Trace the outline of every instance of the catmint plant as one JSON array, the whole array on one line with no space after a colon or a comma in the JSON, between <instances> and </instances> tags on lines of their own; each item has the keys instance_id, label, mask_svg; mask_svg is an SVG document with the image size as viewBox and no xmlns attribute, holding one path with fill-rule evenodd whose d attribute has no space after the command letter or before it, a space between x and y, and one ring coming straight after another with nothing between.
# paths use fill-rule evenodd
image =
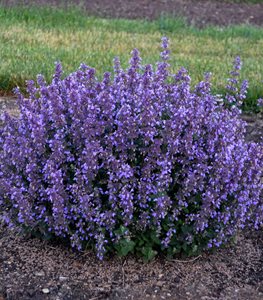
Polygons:
<instances>
[{"instance_id":1,"label":"catmint plant","mask_svg":"<svg viewBox=\"0 0 263 300\"><path fill-rule=\"evenodd\" d=\"M116 252L122 255L135 252L150 260L158 251L171 256L177 253L196 254L200 251L225 244L243 227L249 225L257 228L262 224L263 208L262 197L263 149L261 143L245 142L245 124L240 117L240 106L246 95L247 81L243 82L240 88L237 80L242 62L237 58L227 86L227 92L222 105L211 91L210 74L205 74L203 81L192 87L190 75L183 67L175 74L170 74L168 38L163 38L161 58L155 67L151 65L142 65L138 49L132 51L129 67L125 71L121 66L119 59L114 59L114 74L105 73L102 80L97 79L95 69L82 64L78 70L63 79L61 65L57 63L52 82L48 84L40 74L35 81L27 81L27 96L16 90L20 114L17 118L3 113L3 126L0 133L0 214L2 222L11 227L20 228L45 238L56 237L69 241L72 247L82 250L86 247L93 247L101 260L106 253Z\"/></svg>"}]
</instances>

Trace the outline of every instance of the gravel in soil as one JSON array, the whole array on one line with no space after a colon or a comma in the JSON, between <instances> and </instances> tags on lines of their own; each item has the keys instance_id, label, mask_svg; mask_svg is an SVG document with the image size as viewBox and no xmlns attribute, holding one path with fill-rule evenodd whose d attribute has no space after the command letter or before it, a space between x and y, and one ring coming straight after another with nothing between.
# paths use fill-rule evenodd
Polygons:
<instances>
[{"instance_id":1,"label":"gravel in soil","mask_svg":"<svg viewBox=\"0 0 263 300\"><path fill-rule=\"evenodd\" d=\"M209 24L220 25L226 26L232 24L239 24L244 23L262 26L263 24L263 2L255 4L247 3L231 3L231 1L202 0L198 1L194 0L138 0L134 1L126 0L102 0L90 1L74 0L70 1L58 0L35 0L37 1L25 0L21 1L15 0L1 0L0 4L11 6L23 3L27 5L48 5L65 7L73 4L81 6L89 15L93 15L103 17L126 18L131 19L146 19L150 20L155 19L166 13L171 16L184 16L190 24L202 27Z\"/></svg>"},{"instance_id":2,"label":"gravel in soil","mask_svg":"<svg viewBox=\"0 0 263 300\"><path fill-rule=\"evenodd\" d=\"M113 257L108 258L101 263L92 252L77 253L65 246L22 236L3 227L0 227L0 300L49 299L53 300L68 299L158 299L188 300L195 299L211 300L216 299L228 300L233 299L244 300L251 299L256 300L263 299L263 231L248 230L238 235L235 245L220 249L212 253L206 253L196 258L183 260L179 259L170 261L160 258L148 263L130 256L124 259ZM247 140L259 140L263 134L263 121L260 116L246 114L242 116L247 122ZM4 106L12 113L17 113L14 99L0 98L0 111Z\"/></svg>"}]
</instances>

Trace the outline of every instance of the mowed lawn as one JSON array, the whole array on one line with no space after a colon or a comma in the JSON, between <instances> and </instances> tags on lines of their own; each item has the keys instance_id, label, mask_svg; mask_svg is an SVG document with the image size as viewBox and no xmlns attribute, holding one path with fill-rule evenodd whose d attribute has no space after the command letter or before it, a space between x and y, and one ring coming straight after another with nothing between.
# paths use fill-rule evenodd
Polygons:
<instances>
[{"instance_id":1,"label":"mowed lawn","mask_svg":"<svg viewBox=\"0 0 263 300\"><path fill-rule=\"evenodd\" d=\"M201 29L187 26L184 20L163 17L153 22L141 21L103 19L87 16L77 9L63 10L47 8L0 8L0 93L8 93L17 85L23 88L26 80L35 78L40 72L50 81L54 68L54 61L61 61L66 75L77 69L82 62L96 68L98 77L102 76L103 72L112 70L112 62L115 56L119 56L124 67L127 67L131 50L136 47L140 50L144 64L149 63L155 64L159 57L161 37L165 35L170 38L171 46L171 71L175 72L182 66L188 69L194 83L202 79L203 73L208 71L213 73L213 88L215 92L222 93L234 57L240 55L243 62L242 79L247 78L250 83L249 93L246 106L252 108L258 98L263 96L263 29L246 25L223 28L212 27Z\"/></svg>"}]
</instances>

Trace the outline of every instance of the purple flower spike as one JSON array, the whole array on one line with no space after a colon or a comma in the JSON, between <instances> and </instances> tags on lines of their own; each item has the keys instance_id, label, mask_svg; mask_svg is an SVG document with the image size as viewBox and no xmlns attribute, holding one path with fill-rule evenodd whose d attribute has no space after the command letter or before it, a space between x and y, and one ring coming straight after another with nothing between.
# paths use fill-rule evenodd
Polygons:
<instances>
[{"instance_id":1,"label":"purple flower spike","mask_svg":"<svg viewBox=\"0 0 263 300\"><path fill-rule=\"evenodd\" d=\"M259 228L263 222L262 178L263 174L263 144L244 141L245 123L240 119L238 111L246 96L248 84L245 80L239 88L238 76L241 66L241 59L236 57L226 96L213 95L211 91L210 74L205 74L204 79L192 89L191 79L186 69L182 68L175 74L170 74L168 61L169 57L168 39L164 36L162 43L161 62L157 62L157 68L151 65L142 66L138 49L133 50L128 70L122 69L118 57L114 61L114 74L106 72L101 80L96 79L96 70L82 64L77 71L62 79L62 66L57 62L52 83L48 85L43 76L39 75L36 82L28 81L28 97L24 97L17 88L20 115L16 118L4 113L2 117L3 125L0 130L0 220L11 227L18 227L30 230L34 234L46 237L52 235L68 240L74 248L80 250L89 245L95 249L99 259L103 259L106 254L116 251L122 255L132 252L141 253L148 258L154 256L156 251L162 251L170 256L182 250L194 255L200 250L221 246L231 239L239 230L248 225Z\"/></svg>"}]
</instances>

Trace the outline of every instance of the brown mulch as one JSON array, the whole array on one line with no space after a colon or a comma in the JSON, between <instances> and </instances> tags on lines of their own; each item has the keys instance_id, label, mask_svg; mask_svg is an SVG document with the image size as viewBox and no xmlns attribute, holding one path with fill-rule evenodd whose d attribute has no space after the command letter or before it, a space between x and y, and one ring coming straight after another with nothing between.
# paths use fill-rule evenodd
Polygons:
<instances>
[{"instance_id":1,"label":"brown mulch","mask_svg":"<svg viewBox=\"0 0 263 300\"><path fill-rule=\"evenodd\" d=\"M171 16L184 16L190 24L202 27L208 24L223 25L246 23L262 26L263 24L263 2L255 4L247 3L233 3L230 1L202 0L198 1L194 0L138 0L134 1L126 0L89 0L85 1L79 0L66 1L62 0L35 0L37 1L25 0L21 1L15 0L1 0L0 4L9 5L11 6L16 4L37 5L68 6L74 4L80 5L88 14L105 17L137 19L147 19L151 20L159 17L164 14L167 14Z\"/></svg>"},{"instance_id":2,"label":"brown mulch","mask_svg":"<svg viewBox=\"0 0 263 300\"><path fill-rule=\"evenodd\" d=\"M98 261L94 254L90 252L78 253L62 245L21 236L0 226L0 300L18 300L34 299L38 300L47 299L53 300L86 299L94 300L103 299L117 300L124 299L137 299L208 300L220 299L225 300L246 300L250 299L257 300L263 299L263 231L248 230L238 235L236 244L218 250L213 253L205 253L198 257L183 260L179 259L168 261L160 257L149 263L145 263L140 259L132 257L125 258L111 257L102 262ZM251 114L247 114L242 116L247 122L247 140L259 140L263 134L263 117ZM4 107L12 113L17 113L14 99L6 98L0 98L0 111Z\"/></svg>"},{"instance_id":3,"label":"brown mulch","mask_svg":"<svg viewBox=\"0 0 263 300\"><path fill-rule=\"evenodd\" d=\"M263 236L262 231L258 232L251 231L240 235L236 245L219 250L212 254L204 254L194 260L177 260L169 261L159 258L147 264L138 259L131 257L124 259L114 257L102 262L98 261L94 255L89 252L78 254L62 246L36 240L19 237L4 229L0 229L0 297L10 300L43 299L114 299L118 300L123 299L151 299L196 300L201 299L205 300L220 299L228 300L232 299L245 300L249 299L258 300L263 299Z\"/></svg>"}]
</instances>

